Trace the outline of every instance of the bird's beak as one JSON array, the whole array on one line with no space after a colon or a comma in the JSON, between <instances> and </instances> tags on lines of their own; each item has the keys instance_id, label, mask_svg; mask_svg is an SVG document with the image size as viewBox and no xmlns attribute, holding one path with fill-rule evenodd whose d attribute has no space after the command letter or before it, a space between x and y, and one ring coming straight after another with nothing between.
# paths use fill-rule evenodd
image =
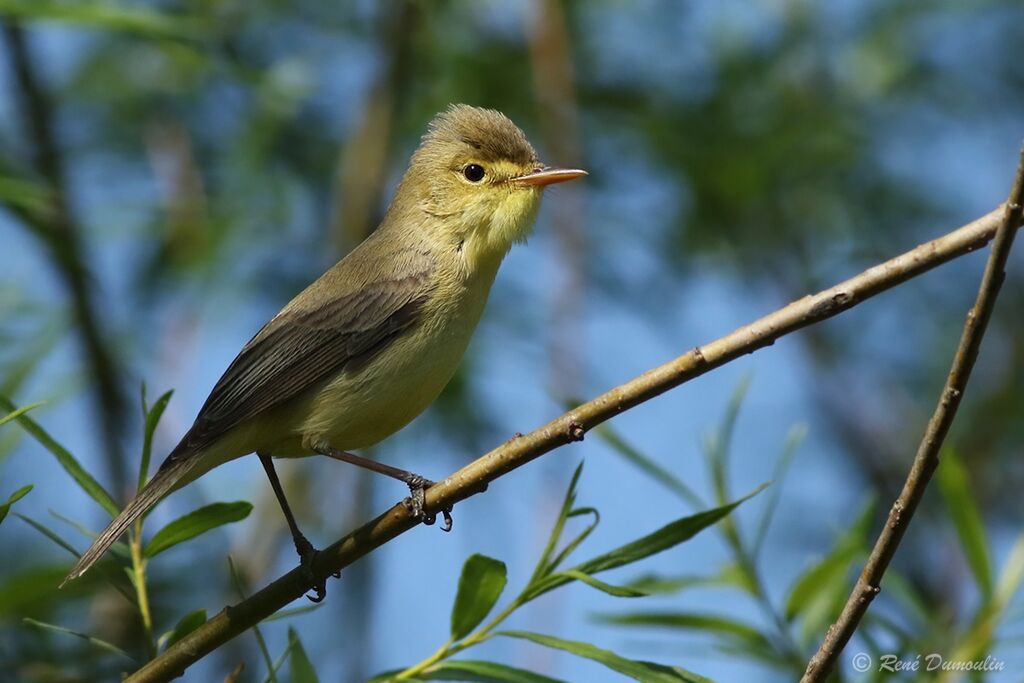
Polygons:
<instances>
[{"instance_id":1,"label":"bird's beak","mask_svg":"<svg viewBox=\"0 0 1024 683\"><path fill-rule=\"evenodd\" d=\"M568 169L544 167L523 175L512 178L508 181L515 185L524 186L536 186L541 187L549 185L568 181L588 175L586 171L578 169Z\"/></svg>"}]
</instances>

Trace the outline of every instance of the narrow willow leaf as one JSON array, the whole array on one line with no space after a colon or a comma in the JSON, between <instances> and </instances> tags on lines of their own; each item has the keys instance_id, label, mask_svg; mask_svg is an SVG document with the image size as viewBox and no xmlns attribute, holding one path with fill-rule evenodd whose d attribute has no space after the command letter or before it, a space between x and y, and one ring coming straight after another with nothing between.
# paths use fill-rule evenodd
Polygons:
<instances>
[{"instance_id":1,"label":"narrow willow leaf","mask_svg":"<svg viewBox=\"0 0 1024 683\"><path fill-rule=\"evenodd\" d=\"M51 516L74 529L87 538L94 539L99 535L79 523L51 509L48 511ZM111 545L107 552L130 563L131 557L130 549L127 543L118 541Z\"/></svg>"},{"instance_id":2,"label":"narrow willow leaf","mask_svg":"<svg viewBox=\"0 0 1024 683\"><path fill-rule=\"evenodd\" d=\"M603 592L616 597L624 597L629 598L644 597L650 594L646 592L629 586L619 586L603 582L585 573L575 569L570 569L558 573L552 576L565 576L578 581Z\"/></svg>"},{"instance_id":3,"label":"narrow willow leaf","mask_svg":"<svg viewBox=\"0 0 1024 683\"><path fill-rule=\"evenodd\" d=\"M143 553L146 558L151 558L172 547L222 525L239 521L246 518L252 510L253 504L243 501L228 503L214 503L195 510L171 522L155 534L145 548Z\"/></svg>"},{"instance_id":4,"label":"narrow willow leaf","mask_svg":"<svg viewBox=\"0 0 1024 683\"><path fill-rule=\"evenodd\" d=\"M276 683L276 674L290 657L292 647L290 643L284 650L278 658L271 663L266 676L263 680L263 683Z\"/></svg>"},{"instance_id":5,"label":"narrow willow leaf","mask_svg":"<svg viewBox=\"0 0 1024 683\"><path fill-rule=\"evenodd\" d=\"M592 507L572 509L566 518L571 518L579 516L588 515L592 516L592 521L551 560L548 567L549 571L553 571L565 561L568 557L596 528L600 522L600 515L597 509Z\"/></svg>"},{"instance_id":6,"label":"narrow willow leaf","mask_svg":"<svg viewBox=\"0 0 1024 683\"><path fill-rule=\"evenodd\" d=\"M6 573L11 570L5 566L5 573L0 579L0 616L8 624L27 613L48 609L51 603L60 603L69 596L57 593L56 587L67 573L67 565L63 563L57 565L43 564L33 564L15 573Z\"/></svg>"},{"instance_id":7,"label":"narrow willow leaf","mask_svg":"<svg viewBox=\"0 0 1024 683\"><path fill-rule=\"evenodd\" d=\"M16 418L22 428L55 456L59 463L71 476L78 485L111 516L115 516L119 513L120 509L108 492L88 473L68 451L55 440L37 423L26 415L22 414ZM10 411L16 410L14 404L4 396L0 396L0 408Z\"/></svg>"},{"instance_id":8,"label":"narrow willow leaf","mask_svg":"<svg viewBox=\"0 0 1024 683\"><path fill-rule=\"evenodd\" d=\"M293 628L289 627L288 632L289 647L291 651L290 658L290 663L291 683L319 683L319 679L315 670L306 653L297 633Z\"/></svg>"},{"instance_id":9,"label":"narrow willow leaf","mask_svg":"<svg viewBox=\"0 0 1024 683\"><path fill-rule=\"evenodd\" d=\"M546 546L530 579L528 585L551 573L555 566L551 561L551 557L555 550L561 537L566 521L574 505L576 494L576 489L583 467L583 461L581 461L576 468L571 479L558 516L550 534Z\"/></svg>"},{"instance_id":10,"label":"narrow willow leaf","mask_svg":"<svg viewBox=\"0 0 1024 683\"><path fill-rule=\"evenodd\" d=\"M693 507L698 509L706 507L704 500L680 479L652 459L643 454L629 443L607 424L603 424L595 429L596 434L617 453L653 479L669 489Z\"/></svg>"},{"instance_id":11,"label":"narrow willow leaf","mask_svg":"<svg viewBox=\"0 0 1024 683\"><path fill-rule=\"evenodd\" d=\"M15 419L31 410L44 404L44 402L37 402L22 406L14 410L1 418L0 419L0 426Z\"/></svg>"},{"instance_id":12,"label":"narrow willow leaf","mask_svg":"<svg viewBox=\"0 0 1024 683\"><path fill-rule=\"evenodd\" d=\"M712 481L717 503L721 506L729 497L727 478L732 439L741 406L751 385L752 376L748 371L739 381L731 396L721 423L716 432L708 438L705 448L712 476Z\"/></svg>"},{"instance_id":13,"label":"narrow willow leaf","mask_svg":"<svg viewBox=\"0 0 1024 683\"><path fill-rule=\"evenodd\" d=\"M281 610L273 614L262 620L262 623L287 619L317 610L324 604L322 603L317 603L294 608Z\"/></svg>"},{"instance_id":14,"label":"narrow willow leaf","mask_svg":"<svg viewBox=\"0 0 1024 683\"><path fill-rule=\"evenodd\" d=\"M15 512L15 516L27 523L38 532L50 540L76 557L80 557L80 553L69 543L56 533L43 524L27 516Z\"/></svg>"},{"instance_id":15,"label":"narrow willow leaf","mask_svg":"<svg viewBox=\"0 0 1024 683\"><path fill-rule=\"evenodd\" d=\"M957 452L952 448L943 448L937 474L939 488L955 528L966 559L983 599L987 601L993 596L993 575L988 538L975 497L971 494L969 474Z\"/></svg>"},{"instance_id":16,"label":"narrow willow leaf","mask_svg":"<svg viewBox=\"0 0 1024 683\"><path fill-rule=\"evenodd\" d=\"M92 636L65 628L26 617L22 619L23 623L38 628L66 635L70 635L84 640L97 647L119 655L133 662L137 663L135 659L122 649L108 642Z\"/></svg>"},{"instance_id":17,"label":"narrow willow leaf","mask_svg":"<svg viewBox=\"0 0 1024 683\"><path fill-rule=\"evenodd\" d=\"M262 657L267 668L267 680L270 683L277 683L276 673L283 660L275 663L270 654L266 643L258 624L253 624L252 630ZM236 589L238 593L243 600L247 598L247 593L243 584L243 579L239 574L231 557L227 556L229 571ZM289 653L292 646L290 642L287 650Z\"/></svg>"},{"instance_id":18,"label":"narrow willow leaf","mask_svg":"<svg viewBox=\"0 0 1024 683\"><path fill-rule=\"evenodd\" d=\"M378 674L366 680L366 683L392 683L396 680L396 676L403 671L401 669L393 669ZM428 680L422 677L422 674L409 676L400 680L404 681L408 681L412 683L416 683Z\"/></svg>"},{"instance_id":19,"label":"narrow willow leaf","mask_svg":"<svg viewBox=\"0 0 1024 683\"><path fill-rule=\"evenodd\" d=\"M5 503L0 504L0 523L4 520L8 514L12 505L26 495L33 489L33 485L29 484L18 489L11 494Z\"/></svg>"},{"instance_id":20,"label":"narrow willow leaf","mask_svg":"<svg viewBox=\"0 0 1024 683\"><path fill-rule=\"evenodd\" d=\"M80 553L69 543L54 531L40 522L19 513L15 512L14 515L31 526L35 530L77 558L80 557ZM130 602L135 598L127 592L124 586L118 583L103 561L96 568L96 574L102 576L120 593ZM112 545L112 550L119 547L123 550L118 554L122 557L127 557L128 553L126 546L121 543ZM51 589L60 584L60 579L51 584ZM129 569L125 570L129 572L129 579L133 578ZM65 566L64 573L68 570Z\"/></svg>"},{"instance_id":21,"label":"narrow willow leaf","mask_svg":"<svg viewBox=\"0 0 1024 683\"><path fill-rule=\"evenodd\" d=\"M836 617L844 604L849 587L847 579L851 564L866 550L866 540L875 505L873 500L868 500L853 525L838 539L830 552L817 563L813 565L797 578L786 600L785 617L790 620L798 616L803 618L802 637L809 640L819 633Z\"/></svg>"},{"instance_id":22,"label":"narrow willow leaf","mask_svg":"<svg viewBox=\"0 0 1024 683\"><path fill-rule=\"evenodd\" d=\"M170 647L201 626L207 621L207 613L205 609L197 609L187 614L180 619L172 630L166 634L166 641L163 636L160 640L165 640L165 648Z\"/></svg>"},{"instance_id":23,"label":"narrow willow leaf","mask_svg":"<svg viewBox=\"0 0 1024 683\"><path fill-rule=\"evenodd\" d=\"M51 0L1 0L0 11L6 15L27 20L44 20L105 30L137 34L154 38L167 38L181 40L197 40L203 37L203 25L192 17L154 11L149 9L118 7L118 3L100 3L96 2L68 3Z\"/></svg>"},{"instance_id":24,"label":"narrow willow leaf","mask_svg":"<svg viewBox=\"0 0 1024 683\"><path fill-rule=\"evenodd\" d=\"M471 660L451 660L440 662L419 675L424 680L440 680L463 681L475 683L562 683L562 681L513 666L491 662Z\"/></svg>"},{"instance_id":25,"label":"narrow willow leaf","mask_svg":"<svg viewBox=\"0 0 1024 683\"><path fill-rule=\"evenodd\" d=\"M677 667L671 667L655 663L624 658L612 652L584 642L566 640L551 636L536 633L520 631L502 631L495 634L503 636L527 640L547 647L564 651L599 663L612 670L644 683L678 683L682 682L709 683L709 679Z\"/></svg>"},{"instance_id":26,"label":"narrow willow leaf","mask_svg":"<svg viewBox=\"0 0 1024 683\"><path fill-rule=\"evenodd\" d=\"M138 480L138 490L141 490L147 481L149 466L151 458L153 436L158 423L168 404L173 394L173 390L166 392L158 398L151 408L147 405L145 383L141 390L141 400L144 423L143 445Z\"/></svg>"},{"instance_id":27,"label":"narrow willow leaf","mask_svg":"<svg viewBox=\"0 0 1024 683\"><path fill-rule=\"evenodd\" d=\"M647 611L605 615L600 615L596 618L602 623L620 626L641 627L653 627L712 632L734 636L743 641L770 647L770 644L761 633L760 629L744 622L715 614L708 614L688 612L655 612Z\"/></svg>"},{"instance_id":28,"label":"narrow willow leaf","mask_svg":"<svg viewBox=\"0 0 1024 683\"><path fill-rule=\"evenodd\" d=\"M1009 605L1024 580L1024 535L1020 535L1016 540L1000 572L995 594L998 602L1004 606Z\"/></svg>"},{"instance_id":29,"label":"narrow willow leaf","mask_svg":"<svg viewBox=\"0 0 1024 683\"><path fill-rule=\"evenodd\" d=\"M806 425L799 424L792 427L787 436L780 456L776 462L775 469L771 480L773 484L772 488L766 495L767 499L764 506L752 544L751 558L755 561L760 555L761 550L783 490L783 485L787 475L790 470L790 466L799 446L805 439L808 431Z\"/></svg>"},{"instance_id":30,"label":"narrow willow leaf","mask_svg":"<svg viewBox=\"0 0 1024 683\"><path fill-rule=\"evenodd\" d=\"M39 183L5 174L0 174L0 202L10 206L22 208L34 212L45 210L52 205L52 194L47 187Z\"/></svg>"},{"instance_id":31,"label":"narrow willow leaf","mask_svg":"<svg viewBox=\"0 0 1024 683\"><path fill-rule=\"evenodd\" d=\"M607 570L627 565L675 546L691 538L702 530L721 520L739 505L761 491L767 485L763 485L741 499L720 507L681 518L637 540L580 564L572 568L585 574L592 575ZM524 600L531 600L572 580L564 574L560 576L549 576L528 587L524 592Z\"/></svg>"},{"instance_id":32,"label":"narrow willow leaf","mask_svg":"<svg viewBox=\"0 0 1024 683\"><path fill-rule=\"evenodd\" d=\"M458 640L469 634L489 613L500 596L507 582L506 567L503 562L478 554L473 554L464 563L451 615L451 635L454 640Z\"/></svg>"},{"instance_id":33,"label":"narrow willow leaf","mask_svg":"<svg viewBox=\"0 0 1024 683\"><path fill-rule=\"evenodd\" d=\"M716 585L720 583L719 579L714 576L686 575L674 576L666 576L651 573L640 576L629 582L628 586L649 595L658 594L674 594L689 588Z\"/></svg>"}]
</instances>

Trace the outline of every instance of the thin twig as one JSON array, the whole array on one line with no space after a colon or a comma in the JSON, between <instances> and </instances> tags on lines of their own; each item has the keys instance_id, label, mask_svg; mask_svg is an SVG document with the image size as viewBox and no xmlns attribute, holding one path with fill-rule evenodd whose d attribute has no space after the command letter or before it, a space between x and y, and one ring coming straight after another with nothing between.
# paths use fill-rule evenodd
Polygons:
<instances>
[{"instance_id":1,"label":"thin twig","mask_svg":"<svg viewBox=\"0 0 1024 683\"><path fill-rule=\"evenodd\" d=\"M561 446L582 439L586 431L619 414L722 365L771 344L780 337L836 315L876 295L952 259L984 246L996 233L1003 210L998 209L951 233L922 245L813 296L807 296L706 345L694 349L607 392L526 435L513 438L430 488L425 495L428 510L439 510L481 492L489 482ZM298 567L238 604L226 608L125 680L135 683L170 680L207 654L304 594L310 586ZM343 568L417 525L406 506L400 503L318 554L313 569L314 577L324 577Z\"/></svg>"},{"instance_id":2,"label":"thin twig","mask_svg":"<svg viewBox=\"0 0 1024 683\"><path fill-rule=\"evenodd\" d=\"M891 508L888 518L861 573L837 621L827 631L821 646L809 662L800 683L813 683L824 680L834 667L839 655L851 637L875 596L879 593L881 580L894 555L933 474L939 463L939 452L955 417L972 370L998 294L1005 277L1005 266L1016 230L1021 221L1024 198L1024 149L1022 149L1020 165L994 239L975 302L968 314L954 359L934 412L927 426L901 492Z\"/></svg>"}]
</instances>

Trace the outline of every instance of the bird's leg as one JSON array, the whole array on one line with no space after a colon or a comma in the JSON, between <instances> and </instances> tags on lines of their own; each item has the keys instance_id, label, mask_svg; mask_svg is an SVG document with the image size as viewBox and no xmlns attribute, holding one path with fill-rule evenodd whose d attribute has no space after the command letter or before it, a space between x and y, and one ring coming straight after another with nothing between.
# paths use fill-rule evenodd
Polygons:
<instances>
[{"instance_id":1,"label":"bird's leg","mask_svg":"<svg viewBox=\"0 0 1024 683\"><path fill-rule=\"evenodd\" d=\"M272 461L272 456L264 453L257 453L284 514L300 559L300 565L315 594L306 598L315 603L321 602L326 597L326 578L320 580L316 579L312 569L312 563L318 552L300 530L288 503ZM332 574L336 578L340 577L340 571Z\"/></svg>"},{"instance_id":2,"label":"bird's leg","mask_svg":"<svg viewBox=\"0 0 1024 683\"><path fill-rule=\"evenodd\" d=\"M428 514L425 508L425 491L435 483L423 476L325 445L316 445L313 450L322 455L366 469L398 480L404 483L409 487L411 495L404 501L413 516L426 525L432 525L436 520L436 514ZM450 531L452 527L451 505L440 510L444 520L440 528L444 531Z\"/></svg>"}]
</instances>

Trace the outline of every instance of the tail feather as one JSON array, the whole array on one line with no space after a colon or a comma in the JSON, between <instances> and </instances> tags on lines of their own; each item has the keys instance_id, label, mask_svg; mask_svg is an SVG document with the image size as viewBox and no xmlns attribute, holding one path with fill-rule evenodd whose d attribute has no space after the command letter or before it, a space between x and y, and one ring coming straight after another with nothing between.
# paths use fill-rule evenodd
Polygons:
<instances>
[{"instance_id":1,"label":"tail feather","mask_svg":"<svg viewBox=\"0 0 1024 683\"><path fill-rule=\"evenodd\" d=\"M106 528L79 559L60 585L61 587L84 574L100 559L114 542L138 519L174 488L195 463L195 457L188 457L178 460L168 460L139 493Z\"/></svg>"}]
</instances>

